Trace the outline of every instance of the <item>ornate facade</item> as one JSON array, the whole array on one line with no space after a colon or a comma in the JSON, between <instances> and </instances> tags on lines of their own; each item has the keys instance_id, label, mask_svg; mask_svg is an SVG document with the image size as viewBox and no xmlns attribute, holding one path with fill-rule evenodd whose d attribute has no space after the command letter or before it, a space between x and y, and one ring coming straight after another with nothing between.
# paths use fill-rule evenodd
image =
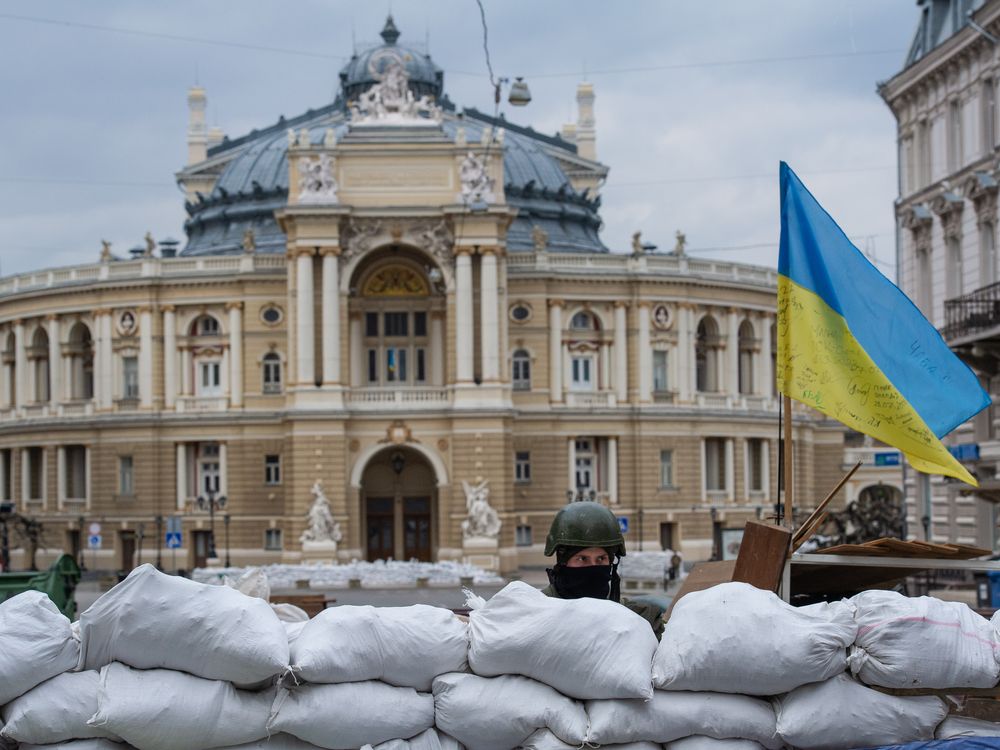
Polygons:
<instances>
[{"instance_id":1,"label":"ornate facade","mask_svg":"<svg viewBox=\"0 0 1000 750\"><path fill-rule=\"evenodd\" d=\"M570 498L599 498L628 521L627 539L633 548L682 550L691 561L721 554L723 531L770 512L777 497L777 402L773 390L775 272L769 269L687 257L680 237L673 253L612 253L601 242L598 189L608 169L597 161L592 86L579 87L580 120L554 137L451 105L443 91L443 75L425 53L398 44L396 28L387 23L383 43L353 57L341 74L341 93L333 104L231 140L204 127L205 91L191 90L188 164L176 175L188 198L187 243L178 256L167 241L117 259L107 246L97 264L44 270L0 280L0 494L46 525L45 555L81 550L91 521L102 523L101 547L84 558L102 568L131 568L143 529L142 559L171 561L158 524L175 515L184 533L178 566L204 565L209 550L210 516L196 500L220 493L229 501L215 516L217 548L236 564L311 559L310 543L339 558L464 559L506 571L538 562L551 515ZM844 458L840 428L802 411L796 426L797 496L813 504L836 482Z\"/></svg>"}]
</instances>

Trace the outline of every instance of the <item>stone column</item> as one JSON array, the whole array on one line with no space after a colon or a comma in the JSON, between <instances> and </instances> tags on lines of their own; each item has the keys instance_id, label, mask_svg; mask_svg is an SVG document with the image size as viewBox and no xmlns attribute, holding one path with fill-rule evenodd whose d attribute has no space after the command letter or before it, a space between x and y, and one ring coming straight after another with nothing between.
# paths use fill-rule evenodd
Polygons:
<instances>
[{"instance_id":1,"label":"stone column","mask_svg":"<svg viewBox=\"0 0 1000 750\"><path fill-rule=\"evenodd\" d=\"M138 362L138 368L140 403L140 407L151 408L153 404L153 362L152 309L147 306L139 307L140 347Z\"/></svg>"},{"instance_id":2,"label":"stone column","mask_svg":"<svg viewBox=\"0 0 1000 750\"><path fill-rule=\"evenodd\" d=\"M184 510L186 505L187 496L188 480L187 451L185 443L176 443L176 487L177 509Z\"/></svg>"},{"instance_id":3,"label":"stone column","mask_svg":"<svg viewBox=\"0 0 1000 750\"><path fill-rule=\"evenodd\" d=\"M243 407L243 378L244 366L243 359L242 302L233 301L226 304L229 317L229 381L230 403L231 407Z\"/></svg>"},{"instance_id":4,"label":"stone column","mask_svg":"<svg viewBox=\"0 0 1000 750\"><path fill-rule=\"evenodd\" d=\"M112 335L112 320L111 310L104 310L100 320L101 337L104 343L101 354L102 362L101 369L104 375L101 385L103 408L110 409L112 405L112 391L114 379Z\"/></svg>"},{"instance_id":5,"label":"stone column","mask_svg":"<svg viewBox=\"0 0 1000 750\"><path fill-rule=\"evenodd\" d=\"M575 493L576 489L575 464L575 436L568 438L568 489Z\"/></svg>"},{"instance_id":6,"label":"stone column","mask_svg":"<svg viewBox=\"0 0 1000 750\"><path fill-rule=\"evenodd\" d=\"M14 323L15 341L15 407L19 409L25 405L27 401L28 365L25 336L24 321L18 318Z\"/></svg>"},{"instance_id":7,"label":"stone column","mask_svg":"<svg viewBox=\"0 0 1000 750\"><path fill-rule=\"evenodd\" d=\"M732 501L735 495L735 483L734 438L726 438L724 445L725 454L726 486L726 496L728 500Z\"/></svg>"},{"instance_id":8,"label":"stone column","mask_svg":"<svg viewBox=\"0 0 1000 750\"><path fill-rule=\"evenodd\" d=\"M66 475L66 451L64 446L58 446L56 453L57 469L56 473L57 477L57 508L62 511L67 496Z\"/></svg>"},{"instance_id":9,"label":"stone column","mask_svg":"<svg viewBox=\"0 0 1000 750\"><path fill-rule=\"evenodd\" d=\"M321 249L322 261L322 380L324 385L337 385L341 383L340 360L340 308L339 285L339 248L328 247Z\"/></svg>"},{"instance_id":10,"label":"stone column","mask_svg":"<svg viewBox=\"0 0 1000 750\"><path fill-rule=\"evenodd\" d=\"M163 355L164 379L164 408L173 409L176 403L177 387L177 351L175 306L167 305L162 308L163 316L163 330L164 334Z\"/></svg>"},{"instance_id":11,"label":"stone column","mask_svg":"<svg viewBox=\"0 0 1000 750\"><path fill-rule=\"evenodd\" d=\"M431 384L435 386L443 386L445 378L445 356L444 313L440 311L431 311L430 316L430 364Z\"/></svg>"},{"instance_id":12,"label":"stone column","mask_svg":"<svg viewBox=\"0 0 1000 750\"><path fill-rule=\"evenodd\" d=\"M760 321L761 329L761 350L759 354L761 378L756 391L765 396L772 396L775 391L774 385L776 374L773 370L771 356L771 349L773 345L771 338L771 317L765 314Z\"/></svg>"},{"instance_id":13,"label":"stone column","mask_svg":"<svg viewBox=\"0 0 1000 750\"><path fill-rule=\"evenodd\" d=\"M85 507L89 512L92 502L92 471L91 467L92 455L92 451L90 446L85 446Z\"/></svg>"},{"instance_id":14,"label":"stone column","mask_svg":"<svg viewBox=\"0 0 1000 750\"><path fill-rule=\"evenodd\" d=\"M296 382L301 385L315 385L314 330L313 254L311 249L300 249L296 258L297 330L297 373Z\"/></svg>"},{"instance_id":15,"label":"stone column","mask_svg":"<svg viewBox=\"0 0 1000 750\"><path fill-rule=\"evenodd\" d=\"M652 358L650 332L650 303L642 300L638 305L636 311L638 318L637 325L638 333L639 375L638 379L639 389L638 399L640 403L649 403L652 399Z\"/></svg>"},{"instance_id":16,"label":"stone column","mask_svg":"<svg viewBox=\"0 0 1000 750\"><path fill-rule=\"evenodd\" d=\"M183 396L192 396L194 392L193 387L193 358L190 348L185 347L181 352L181 363L182 371L181 375L182 389Z\"/></svg>"},{"instance_id":17,"label":"stone column","mask_svg":"<svg viewBox=\"0 0 1000 750\"><path fill-rule=\"evenodd\" d=\"M608 488L609 502L612 504L618 504L618 444L617 437L612 436L607 438L607 454L608 464L607 468L608 476Z\"/></svg>"},{"instance_id":18,"label":"stone column","mask_svg":"<svg viewBox=\"0 0 1000 750\"><path fill-rule=\"evenodd\" d=\"M227 443L221 441L219 444L219 494L228 497L228 456Z\"/></svg>"},{"instance_id":19,"label":"stone column","mask_svg":"<svg viewBox=\"0 0 1000 750\"><path fill-rule=\"evenodd\" d=\"M675 360L677 360L677 378L678 402L689 402L692 398L692 378L694 354L693 343L691 337L691 307L686 303L680 303L677 307L678 318L677 325L677 343Z\"/></svg>"},{"instance_id":20,"label":"stone column","mask_svg":"<svg viewBox=\"0 0 1000 750\"><path fill-rule=\"evenodd\" d=\"M30 494L30 468L29 453L28 449L21 449L21 493L22 503L26 502L31 499Z\"/></svg>"},{"instance_id":21,"label":"stone column","mask_svg":"<svg viewBox=\"0 0 1000 750\"><path fill-rule=\"evenodd\" d=\"M473 324L474 317L473 306L473 287L470 249L466 248L456 248L456 339L457 383L469 383L473 381L474 370L473 365L473 337L474 333Z\"/></svg>"},{"instance_id":22,"label":"stone column","mask_svg":"<svg viewBox=\"0 0 1000 750\"><path fill-rule=\"evenodd\" d=\"M58 317L54 315L47 316L49 344L49 402L54 407L66 398L63 389L63 369L60 335L60 325Z\"/></svg>"},{"instance_id":23,"label":"stone column","mask_svg":"<svg viewBox=\"0 0 1000 750\"><path fill-rule=\"evenodd\" d=\"M765 494L765 502L770 496L770 441L765 439L761 441L761 460L762 464L761 469L761 483L762 489Z\"/></svg>"},{"instance_id":24,"label":"stone column","mask_svg":"<svg viewBox=\"0 0 1000 750\"><path fill-rule=\"evenodd\" d=\"M362 318L361 313L356 312L351 314L349 322L349 333L350 361L349 365L350 375L350 383L352 387L363 387L367 385L365 374L365 365L362 332Z\"/></svg>"},{"instance_id":25,"label":"stone column","mask_svg":"<svg viewBox=\"0 0 1000 750\"><path fill-rule=\"evenodd\" d=\"M7 363L4 357L4 361L0 364L0 404L5 408L10 408L14 406L10 399L11 389L10 379L11 375L11 365ZM8 331L4 330L0 338L2 342L2 347L6 352L6 343L8 335Z\"/></svg>"},{"instance_id":26,"label":"stone column","mask_svg":"<svg viewBox=\"0 0 1000 750\"><path fill-rule=\"evenodd\" d=\"M499 378L499 337L497 251L492 248L483 248L481 252L480 279L481 367L482 382L496 382Z\"/></svg>"},{"instance_id":27,"label":"stone column","mask_svg":"<svg viewBox=\"0 0 1000 750\"><path fill-rule=\"evenodd\" d=\"M599 348L599 371L600 375L599 390L604 392L611 391L611 342L607 341L601 341Z\"/></svg>"},{"instance_id":28,"label":"stone column","mask_svg":"<svg viewBox=\"0 0 1000 750\"><path fill-rule=\"evenodd\" d=\"M615 302L614 319L615 328L614 333L614 376L616 397L619 404L624 404L628 402L628 358L627 335L627 311L628 303L619 300Z\"/></svg>"},{"instance_id":29,"label":"stone column","mask_svg":"<svg viewBox=\"0 0 1000 750\"><path fill-rule=\"evenodd\" d=\"M549 386L551 403L561 403L563 399L562 374L562 358L563 354L562 339L562 309L565 303L561 300L553 299L549 302Z\"/></svg>"},{"instance_id":30,"label":"stone column","mask_svg":"<svg viewBox=\"0 0 1000 750\"><path fill-rule=\"evenodd\" d=\"M739 328L738 309L729 307L727 317L726 381L721 390L735 395L739 395Z\"/></svg>"}]
</instances>

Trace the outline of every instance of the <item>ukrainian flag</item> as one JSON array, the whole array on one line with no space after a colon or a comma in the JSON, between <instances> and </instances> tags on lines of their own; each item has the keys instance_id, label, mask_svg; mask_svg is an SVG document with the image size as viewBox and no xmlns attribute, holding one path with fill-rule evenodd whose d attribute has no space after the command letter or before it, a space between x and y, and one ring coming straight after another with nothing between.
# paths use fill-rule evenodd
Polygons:
<instances>
[{"instance_id":1,"label":"ukrainian flag","mask_svg":"<svg viewBox=\"0 0 1000 750\"><path fill-rule=\"evenodd\" d=\"M881 274L853 244L784 162L780 163L781 231L778 276L778 325L777 380L779 391L861 432L899 449L917 471L947 475L976 486L976 481L938 439L990 404L990 399L971 370L953 354L939 334L903 292Z\"/></svg>"}]
</instances>

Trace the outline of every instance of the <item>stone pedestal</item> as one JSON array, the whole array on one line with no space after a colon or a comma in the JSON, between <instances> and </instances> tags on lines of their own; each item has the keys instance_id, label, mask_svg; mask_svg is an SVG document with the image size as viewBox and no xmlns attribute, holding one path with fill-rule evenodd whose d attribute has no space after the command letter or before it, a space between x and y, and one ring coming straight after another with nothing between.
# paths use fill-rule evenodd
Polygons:
<instances>
[{"instance_id":1,"label":"stone pedestal","mask_svg":"<svg viewBox=\"0 0 1000 750\"><path fill-rule=\"evenodd\" d=\"M337 564L337 555L338 543L333 541L304 541L302 544L302 561L304 564L329 565L333 565Z\"/></svg>"},{"instance_id":2,"label":"stone pedestal","mask_svg":"<svg viewBox=\"0 0 1000 750\"><path fill-rule=\"evenodd\" d=\"M498 539L486 537L467 537L463 540L462 555L463 563L476 566L491 572L498 572L500 568L499 545Z\"/></svg>"}]
</instances>

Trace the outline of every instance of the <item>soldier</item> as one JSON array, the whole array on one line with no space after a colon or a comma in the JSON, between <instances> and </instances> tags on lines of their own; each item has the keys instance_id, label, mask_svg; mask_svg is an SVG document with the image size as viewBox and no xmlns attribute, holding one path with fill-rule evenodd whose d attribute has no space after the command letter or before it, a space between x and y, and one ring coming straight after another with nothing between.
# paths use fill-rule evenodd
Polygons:
<instances>
[{"instance_id":1,"label":"soldier","mask_svg":"<svg viewBox=\"0 0 1000 750\"><path fill-rule=\"evenodd\" d=\"M620 578L617 571L619 561L626 553L625 542L617 519L609 509L599 503L585 501L568 504L556 514L546 541L544 552L546 556L556 555L556 565L546 570L550 583L542 592L555 598L572 599L586 597L610 600L621 603L647 620L659 639L663 629L662 610L654 605L622 600L620 594Z\"/></svg>"}]
</instances>

